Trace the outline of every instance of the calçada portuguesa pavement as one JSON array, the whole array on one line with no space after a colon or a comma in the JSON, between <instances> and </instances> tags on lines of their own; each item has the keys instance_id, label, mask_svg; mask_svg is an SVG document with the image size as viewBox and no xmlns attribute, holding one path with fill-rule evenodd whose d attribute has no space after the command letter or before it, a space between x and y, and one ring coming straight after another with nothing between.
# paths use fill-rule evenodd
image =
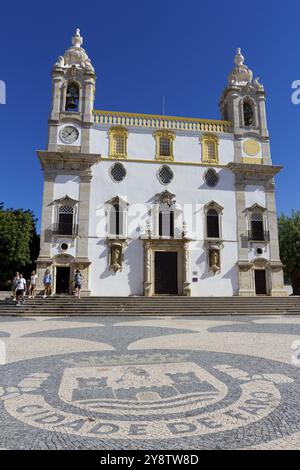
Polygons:
<instances>
[{"instance_id":1,"label":"cal\u00e7ada portuguesa pavement","mask_svg":"<svg viewBox=\"0 0 300 470\"><path fill-rule=\"evenodd\" d=\"M152 317L31 317L4 317L0 319L0 412L0 448L7 449L295 449L300 448L300 362L298 358L300 347L300 315L269 316Z\"/></svg>"}]
</instances>

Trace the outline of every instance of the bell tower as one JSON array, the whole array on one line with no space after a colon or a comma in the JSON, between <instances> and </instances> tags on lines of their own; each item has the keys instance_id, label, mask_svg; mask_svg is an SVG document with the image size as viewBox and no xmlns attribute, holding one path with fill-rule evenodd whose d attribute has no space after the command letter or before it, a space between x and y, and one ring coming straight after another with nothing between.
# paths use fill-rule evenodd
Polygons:
<instances>
[{"instance_id":1,"label":"bell tower","mask_svg":"<svg viewBox=\"0 0 300 470\"><path fill-rule=\"evenodd\" d=\"M43 288L42 282L44 270L49 268L53 276L55 289L57 288L60 267L67 268L70 276L79 268L84 274L84 284L82 294L90 295L89 282L89 268L90 264L88 242L89 232L91 183L93 176L92 166L100 160L100 155L92 153L91 140L91 130L93 126L93 109L96 77L94 69L86 52L82 47L83 39L78 28L72 39L72 46L65 51L64 55L59 57L52 70L52 102L50 116L48 122L48 138L47 149L37 151L44 175L44 181L43 204L41 226L40 253L37 263L39 290ZM63 224L65 219L69 219L69 227Z\"/></svg>"},{"instance_id":2,"label":"bell tower","mask_svg":"<svg viewBox=\"0 0 300 470\"><path fill-rule=\"evenodd\" d=\"M231 121L236 140L235 149L235 162L242 162L242 157L249 156L254 153L255 144L252 144L254 150L250 149L251 145L249 143L249 153L247 153L247 144L245 153L242 148L242 139L246 137L259 141L261 148L260 156L263 164L271 164L269 145L269 136L267 126L265 101L266 99L263 85L259 82L259 78L253 79L253 73L244 62L245 60L239 47L235 57L235 66L228 77L228 84L222 94L220 102L220 110L223 119Z\"/></svg>"},{"instance_id":3,"label":"bell tower","mask_svg":"<svg viewBox=\"0 0 300 470\"><path fill-rule=\"evenodd\" d=\"M270 153L269 137L266 118L265 91L258 78L253 79L253 73L245 64L241 49L237 49L235 60L235 65L228 78L228 84L221 96L220 107L222 118L231 122L234 144L233 161L227 165L235 176L235 185L237 224L239 287L238 296L255 296L259 289L256 283L256 276L263 274L266 280L264 288L265 292L273 296L285 296L282 266L279 251L277 219L275 199L275 188L274 177L283 167L272 165ZM251 232L255 220L259 220L263 231L259 237ZM255 214L255 208L260 207L265 216Z\"/></svg>"},{"instance_id":4,"label":"bell tower","mask_svg":"<svg viewBox=\"0 0 300 470\"><path fill-rule=\"evenodd\" d=\"M59 57L52 70L52 106L49 121L48 151L63 151L71 148L73 152L90 153L90 129L93 123L93 106L94 102L96 77L94 69L86 52L82 47L83 39L80 34L80 30L77 28L72 40L72 46L65 51L64 55Z\"/></svg>"}]
</instances>

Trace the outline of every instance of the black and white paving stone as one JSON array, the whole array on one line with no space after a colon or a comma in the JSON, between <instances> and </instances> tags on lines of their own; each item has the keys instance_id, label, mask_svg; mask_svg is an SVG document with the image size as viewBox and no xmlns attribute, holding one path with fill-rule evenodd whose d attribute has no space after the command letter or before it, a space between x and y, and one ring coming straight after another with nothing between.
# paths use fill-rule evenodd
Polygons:
<instances>
[{"instance_id":1,"label":"black and white paving stone","mask_svg":"<svg viewBox=\"0 0 300 470\"><path fill-rule=\"evenodd\" d=\"M300 447L300 316L192 317L132 317L4 318L0 319L0 417L0 448L9 449L279 449L296 449Z\"/></svg>"}]
</instances>

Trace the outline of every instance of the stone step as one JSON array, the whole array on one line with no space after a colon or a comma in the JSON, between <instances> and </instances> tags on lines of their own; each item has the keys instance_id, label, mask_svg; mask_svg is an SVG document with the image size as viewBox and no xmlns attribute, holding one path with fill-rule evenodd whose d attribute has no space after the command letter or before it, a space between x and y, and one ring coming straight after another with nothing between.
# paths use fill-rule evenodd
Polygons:
<instances>
[{"instance_id":1,"label":"stone step","mask_svg":"<svg viewBox=\"0 0 300 470\"><path fill-rule=\"evenodd\" d=\"M12 300L0 300L0 315L48 316L113 315L158 315L162 316L191 315L248 315L259 314L263 315L280 314L300 314L300 296L294 296L278 298L274 297L189 297L165 296L153 297L89 297L77 299L72 296L55 296L45 299L38 297L34 299L26 299L26 303L18 307Z\"/></svg>"}]
</instances>

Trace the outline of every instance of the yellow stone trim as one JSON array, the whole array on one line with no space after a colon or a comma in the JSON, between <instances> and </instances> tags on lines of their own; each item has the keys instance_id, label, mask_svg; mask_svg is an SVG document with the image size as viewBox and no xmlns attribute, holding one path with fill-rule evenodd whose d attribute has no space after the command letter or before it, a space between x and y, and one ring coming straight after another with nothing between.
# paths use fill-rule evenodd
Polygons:
<instances>
[{"instance_id":1,"label":"yellow stone trim","mask_svg":"<svg viewBox=\"0 0 300 470\"><path fill-rule=\"evenodd\" d=\"M261 150L261 147L259 143L255 140L251 139L248 139L244 141L243 146L244 151L247 155L251 157L255 156L259 154Z\"/></svg>"},{"instance_id":2,"label":"yellow stone trim","mask_svg":"<svg viewBox=\"0 0 300 470\"><path fill-rule=\"evenodd\" d=\"M243 157L242 159L242 163L253 164L261 164L263 163L263 159L260 157Z\"/></svg>"},{"instance_id":3,"label":"yellow stone trim","mask_svg":"<svg viewBox=\"0 0 300 470\"><path fill-rule=\"evenodd\" d=\"M219 140L217 136L213 134L208 134L208 133L199 138L201 139L200 140L202 148L202 162L211 164L218 163L218 150ZM213 144L214 150L214 154L215 158L209 158L208 145L209 144Z\"/></svg>"},{"instance_id":4,"label":"yellow stone trim","mask_svg":"<svg viewBox=\"0 0 300 470\"><path fill-rule=\"evenodd\" d=\"M166 161L174 161L173 144L173 143L175 139L175 134L167 130L161 130L153 133L153 137L155 138L156 146L155 160ZM170 155L161 155L160 152L160 138L164 138L169 140L170 144Z\"/></svg>"},{"instance_id":5,"label":"yellow stone trim","mask_svg":"<svg viewBox=\"0 0 300 470\"><path fill-rule=\"evenodd\" d=\"M179 165L194 166L207 167L212 168L214 167L219 168L217 167L226 168L228 164L212 163L190 162L189 162L170 161L170 165ZM166 161L161 159L159 160L150 160L142 159L128 158L127 156L126 161L129 162L156 164L160 164L165 162ZM101 156L100 160L106 161L113 160L118 160L118 158L110 157L105 157Z\"/></svg>"},{"instance_id":6,"label":"yellow stone trim","mask_svg":"<svg viewBox=\"0 0 300 470\"><path fill-rule=\"evenodd\" d=\"M109 129L109 154L110 158L123 159L127 158L127 145L128 133L127 129L121 126L114 126ZM115 138L116 138L120 136L123 140L124 152L118 154L115 150Z\"/></svg>"},{"instance_id":7,"label":"yellow stone trim","mask_svg":"<svg viewBox=\"0 0 300 470\"><path fill-rule=\"evenodd\" d=\"M194 118L151 114L141 114L122 112L99 110L93 110L94 118L94 122L98 124L120 126L127 126L150 128L158 128L174 130L206 132L231 133L232 131L232 125L230 121L220 120L214 120Z\"/></svg>"}]
</instances>

